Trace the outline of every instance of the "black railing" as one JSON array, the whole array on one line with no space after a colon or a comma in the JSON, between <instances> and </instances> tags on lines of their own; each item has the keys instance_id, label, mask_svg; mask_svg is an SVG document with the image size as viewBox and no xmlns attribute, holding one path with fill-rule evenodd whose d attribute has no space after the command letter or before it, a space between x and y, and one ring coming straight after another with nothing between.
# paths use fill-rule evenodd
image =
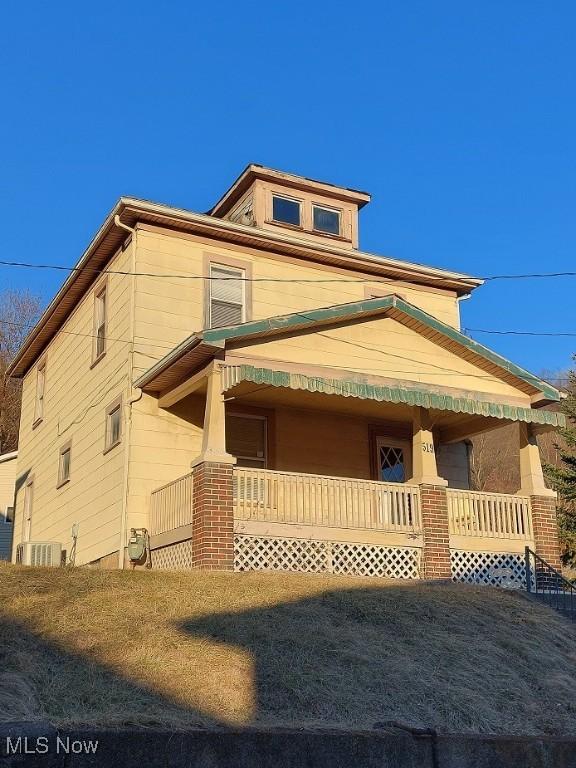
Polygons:
<instances>
[{"instance_id":1,"label":"black railing","mask_svg":"<svg viewBox=\"0 0 576 768\"><path fill-rule=\"evenodd\" d=\"M526 588L527 592L535 595L542 602L559 611L572 621L576 621L576 585L567 580L563 575L527 546L525 552L525 568Z\"/></svg>"}]
</instances>

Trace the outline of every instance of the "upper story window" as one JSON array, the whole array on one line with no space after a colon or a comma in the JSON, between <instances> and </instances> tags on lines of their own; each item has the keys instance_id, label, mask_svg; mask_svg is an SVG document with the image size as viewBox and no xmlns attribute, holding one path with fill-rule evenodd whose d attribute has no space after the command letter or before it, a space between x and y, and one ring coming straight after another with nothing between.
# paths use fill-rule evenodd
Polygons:
<instances>
[{"instance_id":1,"label":"upper story window","mask_svg":"<svg viewBox=\"0 0 576 768\"><path fill-rule=\"evenodd\" d=\"M210 264L208 327L213 328L234 325L245 322L246 318L246 305L245 270L217 264Z\"/></svg>"},{"instance_id":2,"label":"upper story window","mask_svg":"<svg viewBox=\"0 0 576 768\"><path fill-rule=\"evenodd\" d=\"M122 434L122 398L120 397L108 406L106 413L105 442L104 453L113 448L121 442Z\"/></svg>"},{"instance_id":3,"label":"upper story window","mask_svg":"<svg viewBox=\"0 0 576 768\"><path fill-rule=\"evenodd\" d=\"M71 443L68 443L60 449L59 457L58 476L57 488L65 484L70 480L71 460Z\"/></svg>"},{"instance_id":4,"label":"upper story window","mask_svg":"<svg viewBox=\"0 0 576 768\"><path fill-rule=\"evenodd\" d=\"M46 363L44 360L37 368L36 393L34 415L34 424L38 423L43 420L44 413L45 397L46 375Z\"/></svg>"},{"instance_id":5,"label":"upper story window","mask_svg":"<svg viewBox=\"0 0 576 768\"><path fill-rule=\"evenodd\" d=\"M313 229L316 231L329 234L340 235L340 210L332 209L317 205L313 205Z\"/></svg>"},{"instance_id":6,"label":"upper story window","mask_svg":"<svg viewBox=\"0 0 576 768\"><path fill-rule=\"evenodd\" d=\"M98 361L105 353L106 349L107 304L107 286L103 285L95 294L94 315L94 345L93 356L94 362Z\"/></svg>"},{"instance_id":7,"label":"upper story window","mask_svg":"<svg viewBox=\"0 0 576 768\"><path fill-rule=\"evenodd\" d=\"M289 224L296 226L301 226L301 204L299 201L281 196L272 195L272 215L274 221Z\"/></svg>"}]
</instances>

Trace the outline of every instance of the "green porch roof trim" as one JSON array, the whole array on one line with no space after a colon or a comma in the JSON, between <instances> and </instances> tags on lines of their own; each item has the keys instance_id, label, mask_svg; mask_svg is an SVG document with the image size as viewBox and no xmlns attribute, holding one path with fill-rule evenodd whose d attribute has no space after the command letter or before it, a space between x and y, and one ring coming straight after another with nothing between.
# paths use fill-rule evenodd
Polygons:
<instances>
[{"instance_id":1,"label":"green porch roof trim","mask_svg":"<svg viewBox=\"0 0 576 768\"><path fill-rule=\"evenodd\" d=\"M243 381L264 385L378 401L463 413L551 426L565 426L565 418L563 414L546 410L526 408L517 406L443 394L429 390L416 388L380 386L347 379L328 379L320 377L313 377L298 373L259 368L249 365L230 366L226 365L223 369L225 390L229 389Z\"/></svg>"},{"instance_id":2,"label":"green porch roof trim","mask_svg":"<svg viewBox=\"0 0 576 768\"><path fill-rule=\"evenodd\" d=\"M307 326L339 320L354 316L368 315L394 308L415 320L438 332L532 386L539 391L548 399L554 401L560 401L560 393L554 387L479 343L466 336L459 331L395 295L371 299L307 311L253 321L238 325L206 330L200 336L205 343L218 345L227 341L265 333L288 331Z\"/></svg>"}]
</instances>

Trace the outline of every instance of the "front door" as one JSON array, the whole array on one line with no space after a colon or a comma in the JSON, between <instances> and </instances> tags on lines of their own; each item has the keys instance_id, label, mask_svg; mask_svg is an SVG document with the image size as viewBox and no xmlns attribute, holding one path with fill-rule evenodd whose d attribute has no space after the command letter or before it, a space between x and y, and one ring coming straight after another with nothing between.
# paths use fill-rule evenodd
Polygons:
<instances>
[{"instance_id":1,"label":"front door","mask_svg":"<svg viewBox=\"0 0 576 768\"><path fill-rule=\"evenodd\" d=\"M378 480L390 483L406 483L409 479L411 475L411 447L408 442L386 437L378 437L376 441L376 465L378 473Z\"/></svg>"}]
</instances>

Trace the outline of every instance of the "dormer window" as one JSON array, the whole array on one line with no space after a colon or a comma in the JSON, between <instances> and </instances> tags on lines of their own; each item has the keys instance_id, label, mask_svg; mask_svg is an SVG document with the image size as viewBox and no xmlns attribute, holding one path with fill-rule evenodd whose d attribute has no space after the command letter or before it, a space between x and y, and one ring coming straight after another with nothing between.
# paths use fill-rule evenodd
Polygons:
<instances>
[{"instance_id":1,"label":"dormer window","mask_svg":"<svg viewBox=\"0 0 576 768\"><path fill-rule=\"evenodd\" d=\"M336 235L340 235L340 210L332 209L317 205L313 205L313 230L324 233Z\"/></svg>"},{"instance_id":2,"label":"dormer window","mask_svg":"<svg viewBox=\"0 0 576 768\"><path fill-rule=\"evenodd\" d=\"M301 227L301 206L300 201L280 196L273 195L272 200L272 214L274 222L279 222Z\"/></svg>"}]
</instances>

